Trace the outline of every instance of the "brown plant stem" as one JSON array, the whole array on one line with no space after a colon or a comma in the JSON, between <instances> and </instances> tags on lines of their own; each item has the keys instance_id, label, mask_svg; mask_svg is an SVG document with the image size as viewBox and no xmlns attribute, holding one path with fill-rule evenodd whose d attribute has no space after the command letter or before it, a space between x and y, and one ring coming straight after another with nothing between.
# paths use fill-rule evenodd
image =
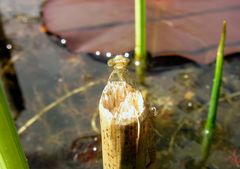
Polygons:
<instances>
[{"instance_id":1,"label":"brown plant stem","mask_svg":"<svg viewBox=\"0 0 240 169\"><path fill-rule=\"evenodd\" d=\"M112 81L107 84L102 94L99 105L100 121L101 129L103 161L103 165L104 169L146 169L149 163L149 158L151 158L151 154L148 154L149 147L150 143L150 133L152 133L150 122L147 110L144 103L143 98L140 92L130 85L123 81Z\"/></svg>"}]
</instances>

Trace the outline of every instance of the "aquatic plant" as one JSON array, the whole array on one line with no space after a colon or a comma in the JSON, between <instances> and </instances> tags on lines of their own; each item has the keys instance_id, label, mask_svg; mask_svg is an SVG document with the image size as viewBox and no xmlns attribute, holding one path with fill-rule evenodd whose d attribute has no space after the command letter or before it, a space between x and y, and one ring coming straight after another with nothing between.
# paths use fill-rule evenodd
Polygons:
<instances>
[{"instance_id":1,"label":"aquatic plant","mask_svg":"<svg viewBox=\"0 0 240 169\"><path fill-rule=\"evenodd\" d=\"M147 50L151 55L155 59L162 56L180 56L201 64L208 64L214 62L217 48L217 44L220 37L213 33L219 28L219 20L223 20L227 16L229 23L227 24L233 28L239 27L240 14L238 8L240 4L240 0L221 0L221 4L218 0L207 0L197 1L192 0L190 4L188 1L170 0L151 0L146 2L147 24L146 22L147 35L146 42L147 46ZM51 35L55 35L66 41L66 46L71 52L78 53L96 53L98 59L107 59L106 53L111 52L112 56L118 54L123 54L127 51L133 50L135 46L134 41L135 37L133 32L134 22L134 1L130 0L111 0L105 1L93 0L89 1L83 0L49 0L43 5L42 12L44 26L43 29ZM228 32L230 38L227 41L233 45L226 46L226 57L239 51L239 44L235 42L239 41L239 29L233 29ZM206 17L211 26L200 26L206 24ZM166 57L171 61L172 57ZM189 20L190 15L193 19ZM64 17L61 16L64 12Z\"/></svg>"},{"instance_id":2,"label":"aquatic plant","mask_svg":"<svg viewBox=\"0 0 240 169\"><path fill-rule=\"evenodd\" d=\"M1 81L0 83L0 168L3 169L27 169L29 168L23 150L21 146L20 141L15 128L7 102L2 86Z\"/></svg>"},{"instance_id":3,"label":"aquatic plant","mask_svg":"<svg viewBox=\"0 0 240 169\"><path fill-rule=\"evenodd\" d=\"M224 51L225 44L226 30L226 21L224 21L223 24L223 28L221 37L217 53L216 64L214 80L212 89L211 94L210 104L209 106L207 120L203 133L203 138L201 148L201 155L200 164L204 164L208 158L208 157L210 153L215 126L216 122L217 110L219 99L220 90L222 78L223 63Z\"/></svg>"},{"instance_id":4,"label":"aquatic plant","mask_svg":"<svg viewBox=\"0 0 240 169\"><path fill-rule=\"evenodd\" d=\"M146 47L146 1L144 0L135 0L135 59L136 73L138 77L138 79L140 83L144 83L144 74L146 66L146 54L147 56Z\"/></svg>"}]
</instances>

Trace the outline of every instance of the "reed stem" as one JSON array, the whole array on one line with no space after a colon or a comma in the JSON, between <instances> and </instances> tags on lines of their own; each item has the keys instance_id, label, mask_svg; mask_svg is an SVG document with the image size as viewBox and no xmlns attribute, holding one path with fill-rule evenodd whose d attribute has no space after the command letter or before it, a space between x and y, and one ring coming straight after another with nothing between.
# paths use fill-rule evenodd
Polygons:
<instances>
[{"instance_id":1,"label":"reed stem","mask_svg":"<svg viewBox=\"0 0 240 169\"><path fill-rule=\"evenodd\" d=\"M20 142L19 138L17 134L15 126L11 116L10 110L5 96L1 82L0 83L0 168L3 169L27 169L29 168L22 148Z\"/></svg>"},{"instance_id":2,"label":"reed stem","mask_svg":"<svg viewBox=\"0 0 240 169\"><path fill-rule=\"evenodd\" d=\"M103 166L104 169L146 169L154 163L155 157L153 138L151 122L149 116L148 109L144 101L142 93L134 86L134 82L129 79L130 78L126 67L129 60L119 55L109 61L108 65L114 68L114 69L109 78L108 82L103 91L100 99L99 106L100 123L101 129L102 144Z\"/></svg>"},{"instance_id":3,"label":"reed stem","mask_svg":"<svg viewBox=\"0 0 240 169\"><path fill-rule=\"evenodd\" d=\"M224 49L225 45L226 29L226 21L224 21L223 24L223 28L221 37L218 49L216 63L215 74L213 86L212 90L211 95L210 103L208 113L207 122L206 122L203 134L203 138L201 148L201 163L204 164L208 158L211 148L213 136L215 128L217 112L217 110L219 98L221 84L223 65Z\"/></svg>"},{"instance_id":4,"label":"reed stem","mask_svg":"<svg viewBox=\"0 0 240 169\"><path fill-rule=\"evenodd\" d=\"M135 0L135 60L136 72L138 79L140 83L144 83L144 74L146 66L146 54L147 56L146 47L146 1L144 0Z\"/></svg>"}]
</instances>

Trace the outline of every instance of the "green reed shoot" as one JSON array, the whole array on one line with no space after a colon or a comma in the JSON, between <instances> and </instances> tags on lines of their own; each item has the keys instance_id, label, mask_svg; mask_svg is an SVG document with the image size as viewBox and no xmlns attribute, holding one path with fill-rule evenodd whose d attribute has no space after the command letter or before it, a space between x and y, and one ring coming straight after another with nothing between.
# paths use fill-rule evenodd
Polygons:
<instances>
[{"instance_id":1,"label":"green reed shoot","mask_svg":"<svg viewBox=\"0 0 240 169\"><path fill-rule=\"evenodd\" d=\"M144 76L146 65L146 54L147 56L146 47L146 1L144 0L135 0L135 60L136 72L138 79L140 83L144 83Z\"/></svg>"},{"instance_id":2,"label":"green reed shoot","mask_svg":"<svg viewBox=\"0 0 240 169\"><path fill-rule=\"evenodd\" d=\"M0 83L0 169L27 169L29 168L22 148L20 142L19 138L17 134L15 126L11 116L10 110L8 106L1 82Z\"/></svg>"},{"instance_id":3,"label":"green reed shoot","mask_svg":"<svg viewBox=\"0 0 240 169\"><path fill-rule=\"evenodd\" d=\"M203 138L201 148L201 158L200 160L202 164L204 164L208 158L208 157L210 153L215 127L216 122L217 110L219 98L221 84L223 65L224 49L225 45L226 29L227 25L225 20L223 23L223 28L221 37L217 53L216 65L215 72L214 80L212 89L211 93L211 97L209 107L207 119L207 122L206 122L203 134Z\"/></svg>"}]
</instances>

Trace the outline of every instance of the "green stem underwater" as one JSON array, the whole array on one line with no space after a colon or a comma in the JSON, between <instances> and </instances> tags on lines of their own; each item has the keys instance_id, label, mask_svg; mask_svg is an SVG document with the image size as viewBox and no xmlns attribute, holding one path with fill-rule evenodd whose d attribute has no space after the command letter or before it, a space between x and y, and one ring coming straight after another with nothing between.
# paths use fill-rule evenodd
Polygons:
<instances>
[{"instance_id":1,"label":"green stem underwater","mask_svg":"<svg viewBox=\"0 0 240 169\"><path fill-rule=\"evenodd\" d=\"M16 131L15 125L11 116L11 115L7 102L2 86L1 81L0 83L0 168L3 169L27 169L29 168L27 162L27 161L20 143L20 141Z\"/></svg>"},{"instance_id":2,"label":"green stem underwater","mask_svg":"<svg viewBox=\"0 0 240 169\"><path fill-rule=\"evenodd\" d=\"M216 123L217 109L219 100L220 90L222 78L223 62L225 42L226 32L226 21L224 21L223 24L223 29L219 45L217 54L216 63L215 74L213 86L211 93L211 97L210 102L208 113L207 122L206 122L203 134L203 138L201 148L201 157L200 162L203 166L204 165L208 158L210 153L212 142L213 137Z\"/></svg>"},{"instance_id":3,"label":"green stem underwater","mask_svg":"<svg viewBox=\"0 0 240 169\"><path fill-rule=\"evenodd\" d=\"M135 59L136 73L138 77L138 80L142 83L144 83L144 74L146 66L146 54L147 56L146 47L146 1L144 0L135 0Z\"/></svg>"}]
</instances>

